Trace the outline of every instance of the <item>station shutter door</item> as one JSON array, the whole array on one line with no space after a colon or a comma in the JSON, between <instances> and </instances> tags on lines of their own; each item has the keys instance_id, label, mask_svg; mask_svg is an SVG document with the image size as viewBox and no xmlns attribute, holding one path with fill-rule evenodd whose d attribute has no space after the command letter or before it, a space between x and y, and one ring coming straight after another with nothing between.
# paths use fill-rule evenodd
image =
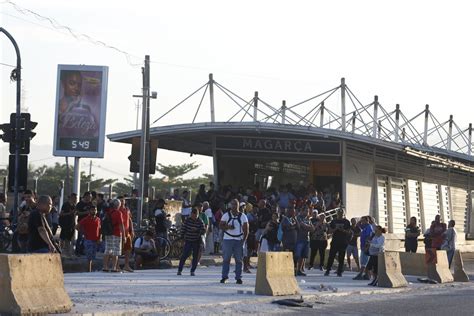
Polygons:
<instances>
[{"instance_id":1,"label":"station shutter door","mask_svg":"<svg viewBox=\"0 0 474 316\"><path fill-rule=\"evenodd\" d=\"M440 187L440 193L441 211L441 215L442 221L446 223L447 224L451 218L452 214L451 213L451 204L450 193L450 189L448 186L442 185Z\"/></svg>"},{"instance_id":2,"label":"station shutter door","mask_svg":"<svg viewBox=\"0 0 474 316\"><path fill-rule=\"evenodd\" d=\"M389 217L392 230L391 233L404 233L406 225L406 205L405 180L398 178L390 178L391 198L390 200L391 204L391 213Z\"/></svg>"},{"instance_id":3,"label":"station shutter door","mask_svg":"<svg viewBox=\"0 0 474 316\"><path fill-rule=\"evenodd\" d=\"M389 227L388 208L388 181L387 177L381 176L377 176L377 210L376 217L378 224L384 227Z\"/></svg>"},{"instance_id":4,"label":"station shutter door","mask_svg":"<svg viewBox=\"0 0 474 316\"><path fill-rule=\"evenodd\" d=\"M452 210L452 219L454 219L456 223L456 228L458 232L467 232L467 221L468 199L468 191L460 188L452 187L450 189L451 194Z\"/></svg>"},{"instance_id":5,"label":"station shutter door","mask_svg":"<svg viewBox=\"0 0 474 316\"><path fill-rule=\"evenodd\" d=\"M434 221L436 215L440 215L440 208L439 189L437 184L423 182L422 185L423 207L424 228L428 229L431 225L431 222Z\"/></svg>"},{"instance_id":6,"label":"station shutter door","mask_svg":"<svg viewBox=\"0 0 474 316\"><path fill-rule=\"evenodd\" d=\"M409 180L407 181L409 196L409 217L416 217L418 226L419 225L421 225L421 229L424 231L427 229L422 221L421 212L420 190L419 181L413 180Z\"/></svg>"}]
</instances>

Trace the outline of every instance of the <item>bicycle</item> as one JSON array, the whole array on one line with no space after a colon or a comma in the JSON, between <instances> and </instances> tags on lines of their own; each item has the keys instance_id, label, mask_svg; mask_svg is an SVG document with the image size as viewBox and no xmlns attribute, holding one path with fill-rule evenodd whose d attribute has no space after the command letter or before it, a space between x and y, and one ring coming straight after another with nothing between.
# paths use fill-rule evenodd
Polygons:
<instances>
[{"instance_id":1,"label":"bicycle","mask_svg":"<svg viewBox=\"0 0 474 316\"><path fill-rule=\"evenodd\" d=\"M7 252L9 249L13 241L13 231L12 226L0 224L0 252ZM0 218L0 221L6 220L10 220L7 218Z\"/></svg>"},{"instance_id":2,"label":"bicycle","mask_svg":"<svg viewBox=\"0 0 474 316\"><path fill-rule=\"evenodd\" d=\"M183 238L182 239L181 234L178 228L174 225L169 229L169 239L171 244L171 248L170 257L173 258L180 258L184 248L184 244L185 242Z\"/></svg>"},{"instance_id":3,"label":"bicycle","mask_svg":"<svg viewBox=\"0 0 474 316\"><path fill-rule=\"evenodd\" d=\"M165 238L164 238L160 236L156 236L152 239L154 239L155 245L156 246L159 257L160 260L164 260L168 258L171 252L171 242ZM146 231L149 230L154 231L154 228L149 221L145 221L145 227L143 228L138 229L138 227L135 231L135 235L136 237L134 240L133 244L135 244L135 241L139 238L143 237Z\"/></svg>"}]
</instances>

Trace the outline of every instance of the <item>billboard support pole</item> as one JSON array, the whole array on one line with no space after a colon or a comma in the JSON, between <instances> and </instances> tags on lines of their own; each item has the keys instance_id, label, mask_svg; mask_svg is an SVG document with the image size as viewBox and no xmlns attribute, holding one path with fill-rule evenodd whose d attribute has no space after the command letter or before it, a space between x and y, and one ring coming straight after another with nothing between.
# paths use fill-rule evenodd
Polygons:
<instances>
[{"instance_id":1,"label":"billboard support pole","mask_svg":"<svg viewBox=\"0 0 474 316\"><path fill-rule=\"evenodd\" d=\"M74 160L74 169L73 188L73 192L77 194L77 195L79 199L81 195L80 192L80 157L75 157Z\"/></svg>"}]
</instances>

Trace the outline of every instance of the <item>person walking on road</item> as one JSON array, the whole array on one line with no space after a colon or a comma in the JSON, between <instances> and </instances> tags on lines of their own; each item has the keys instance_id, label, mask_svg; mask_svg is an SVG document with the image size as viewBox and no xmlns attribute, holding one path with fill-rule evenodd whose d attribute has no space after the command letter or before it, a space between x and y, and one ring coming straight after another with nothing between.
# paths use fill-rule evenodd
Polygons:
<instances>
[{"instance_id":1,"label":"person walking on road","mask_svg":"<svg viewBox=\"0 0 474 316\"><path fill-rule=\"evenodd\" d=\"M231 201L231 209L221 217L220 227L223 231L223 244L222 242L223 257L222 276L221 283L227 283L229 275L231 257L233 256L235 261L235 278L237 284L242 284L242 266L243 250L244 244L247 239L249 232L248 220L246 215L239 211L239 201L235 199Z\"/></svg>"},{"instance_id":2,"label":"person walking on road","mask_svg":"<svg viewBox=\"0 0 474 316\"><path fill-rule=\"evenodd\" d=\"M197 267L198 263L201 244L201 239L205 232L205 227L203 221L199 217L199 211L195 206L191 212L190 216L186 220L183 225L181 232L182 236L185 241L184 247L182 255L180 259L177 275L182 275L182 271L184 267L185 262L192 252L193 257L192 260L191 270L190 272L191 276L195 276L195 271Z\"/></svg>"},{"instance_id":3,"label":"person walking on road","mask_svg":"<svg viewBox=\"0 0 474 316\"><path fill-rule=\"evenodd\" d=\"M329 276L330 271L337 253L338 256L338 263L337 276L342 277L343 270L344 266L344 259L348 242L351 236L350 223L344 216L344 211L341 207L337 211L337 218L331 221L330 226L330 232L333 236L329 253L329 256L326 268L325 276Z\"/></svg>"},{"instance_id":4,"label":"person walking on road","mask_svg":"<svg viewBox=\"0 0 474 316\"><path fill-rule=\"evenodd\" d=\"M102 233L105 237L105 248L103 260L103 272L120 272L118 262L118 258L121 254L122 250L122 243L125 242L125 231L122 214L119 209L121 205L120 200L114 199L111 203L112 208L107 211L102 224ZM109 264L112 260L112 269L109 269Z\"/></svg>"}]
</instances>

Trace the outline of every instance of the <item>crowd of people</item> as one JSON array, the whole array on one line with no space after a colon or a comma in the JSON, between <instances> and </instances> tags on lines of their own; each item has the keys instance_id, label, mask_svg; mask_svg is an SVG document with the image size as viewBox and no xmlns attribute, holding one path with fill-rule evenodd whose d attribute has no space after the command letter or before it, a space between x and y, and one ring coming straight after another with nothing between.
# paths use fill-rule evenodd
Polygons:
<instances>
[{"instance_id":1,"label":"crowd of people","mask_svg":"<svg viewBox=\"0 0 474 316\"><path fill-rule=\"evenodd\" d=\"M370 285L377 285L378 257L385 249L385 229L377 224L372 216L346 219L339 192L329 194L317 190L311 185L294 190L291 184L262 192L258 184L252 189L233 189L229 186L225 186L217 192L211 182L208 189L202 184L193 200L187 189L181 193L176 189L167 199L181 202L181 227L179 231L184 243L177 274L182 275L186 260L192 255L190 274L194 276L203 253L222 254L223 260L221 283L228 283L231 257L235 259L235 281L242 285L242 273L251 273L250 258L259 252L274 251L288 251L293 253L295 276L306 276L306 270L318 268L329 276L336 258L338 263L335 274L342 277L347 260L347 269L359 271L354 280L371 280ZM103 252L103 272L134 272L130 261L134 254L135 269L141 269L146 263L156 262L161 247L154 242L155 235L167 239L171 223L166 208L167 201L161 198L156 200L150 214L154 224L154 230L147 230L142 236L135 238L133 214L124 196L106 200L103 194L85 192L80 199L73 192L60 207L58 198L45 195L36 197L30 190L25 190L18 214L18 225L14 235L13 251L18 252L47 253L60 252L64 257L87 256L88 270L92 272L92 263L98 251ZM455 251L456 239L455 221L451 220L447 226L438 215L424 234L425 249L446 250L450 266ZM405 230L405 251L416 253L421 230L413 216ZM5 213L5 195L0 197L0 212ZM328 216L327 209L336 210L336 217ZM124 267L119 267L119 255L124 257ZM329 245L329 254L326 259L326 250ZM0 225L6 225L4 217ZM55 235L60 228L59 238ZM319 263L315 262L319 254Z\"/></svg>"}]
</instances>

